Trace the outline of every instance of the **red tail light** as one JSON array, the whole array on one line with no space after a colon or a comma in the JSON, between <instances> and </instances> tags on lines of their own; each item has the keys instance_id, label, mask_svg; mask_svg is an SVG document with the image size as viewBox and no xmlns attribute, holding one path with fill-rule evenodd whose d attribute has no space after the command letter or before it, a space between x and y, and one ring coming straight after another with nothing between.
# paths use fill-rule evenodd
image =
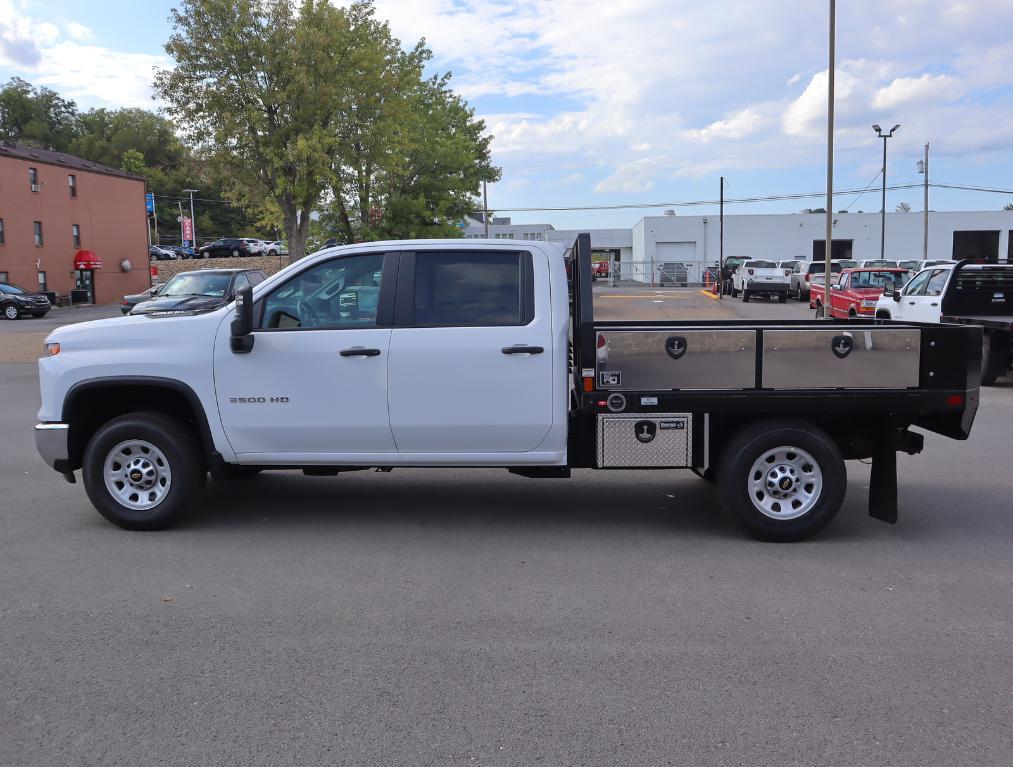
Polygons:
<instances>
[{"instance_id":1,"label":"red tail light","mask_svg":"<svg viewBox=\"0 0 1013 767\"><path fill-rule=\"evenodd\" d=\"M806 282L810 282L810 275L807 273L805 276L805 280Z\"/></svg>"},{"instance_id":2,"label":"red tail light","mask_svg":"<svg viewBox=\"0 0 1013 767\"><path fill-rule=\"evenodd\" d=\"M607 342L603 334L598 334L597 336L596 347L600 349L605 347Z\"/></svg>"}]
</instances>

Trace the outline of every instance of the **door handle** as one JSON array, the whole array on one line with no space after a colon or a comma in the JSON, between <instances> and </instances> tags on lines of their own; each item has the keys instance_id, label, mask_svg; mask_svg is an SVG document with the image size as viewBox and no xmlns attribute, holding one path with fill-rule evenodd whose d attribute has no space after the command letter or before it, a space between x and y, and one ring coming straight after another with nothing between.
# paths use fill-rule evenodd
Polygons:
<instances>
[{"instance_id":1,"label":"door handle","mask_svg":"<svg viewBox=\"0 0 1013 767\"><path fill-rule=\"evenodd\" d=\"M339 352L342 357L351 357L355 356L370 357L379 356L381 353L380 349L359 347L351 347L353 348L344 349Z\"/></svg>"},{"instance_id":2,"label":"door handle","mask_svg":"<svg viewBox=\"0 0 1013 767\"><path fill-rule=\"evenodd\" d=\"M502 347L502 354L540 354L544 352L544 348L540 346L513 345L515 346Z\"/></svg>"},{"instance_id":3,"label":"door handle","mask_svg":"<svg viewBox=\"0 0 1013 767\"><path fill-rule=\"evenodd\" d=\"M909 305L914 306L915 304L915 302L913 301L908 301Z\"/></svg>"},{"instance_id":4,"label":"door handle","mask_svg":"<svg viewBox=\"0 0 1013 767\"><path fill-rule=\"evenodd\" d=\"M937 307L939 305L938 302L934 302L930 304L933 307Z\"/></svg>"}]
</instances>

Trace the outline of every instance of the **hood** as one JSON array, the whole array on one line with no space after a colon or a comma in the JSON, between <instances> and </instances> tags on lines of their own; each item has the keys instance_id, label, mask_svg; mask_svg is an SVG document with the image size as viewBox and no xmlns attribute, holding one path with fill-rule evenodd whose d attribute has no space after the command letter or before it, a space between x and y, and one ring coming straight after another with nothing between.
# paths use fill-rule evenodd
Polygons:
<instances>
[{"instance_id":1,"label":"hood","mask_svg":"<svg viewBox=\"0 0 1013 767\"><path fill-rule=\"evenodd\" d=\"M216 297L200 295L193 296L179 296L157 297L153 299L143 301L135 306L132 310L132 314L148 314L154 312L176 311L183 312L201 312L212 311L226 305L231 299L224 297Z\"/></svg>"}]
</instances>

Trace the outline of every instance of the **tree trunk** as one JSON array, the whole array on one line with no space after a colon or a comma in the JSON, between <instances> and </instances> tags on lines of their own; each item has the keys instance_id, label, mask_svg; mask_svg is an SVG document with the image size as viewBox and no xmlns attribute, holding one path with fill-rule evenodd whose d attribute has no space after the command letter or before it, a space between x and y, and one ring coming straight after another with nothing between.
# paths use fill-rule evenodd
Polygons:
<instances>
[{"instance_id":1,"label":"tree trunk","mask_svg":"<svg viewBox=\"0 0 1013 767\"><path fill-rule=\"evenodd\" d=\"M285 201L282 205L284 227L288 243L287 265L305 256L306 239L308 231L308 214L306 217L306 227L301 225L299 211L294 202Z\"/></svg>"}]
</instances>

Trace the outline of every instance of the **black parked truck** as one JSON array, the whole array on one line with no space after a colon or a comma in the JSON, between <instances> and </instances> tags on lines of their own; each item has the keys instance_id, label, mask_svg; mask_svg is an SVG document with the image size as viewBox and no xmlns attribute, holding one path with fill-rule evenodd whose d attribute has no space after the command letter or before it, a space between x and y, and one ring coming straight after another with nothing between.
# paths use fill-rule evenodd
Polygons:
<instances>
[{"instance_id":1,"label":"black parked truck","mask_svg":"<svg viewBox=\"0 0 1013 767\"><path fill-rule=\"evenodd\" d=\"M961 325L904 323L870 320L758 321L754 320L598 322L594 319L589 235L580 235L571 250L571 336L573 349L570 466L605 469L686 468L716 484L723 507L751 534L765 540L798 540L817 532L835 516L843 501L846 484L845 459L872 459L868 513L881 521L896 523L898 515L896 452L920 453L925 438L912 427L962 441L968 437L978 407L981 328Z\"/></svg>"},{"instance_id":2,"label":"black parked truck","mask_svg":"<svg viewBox=\"0 0 1013 767\"><path fill-rule=\"evenodd\" d=\"M963 260L954 267L941 300L941 321L982 327L982 340L981 384L988 386L1013 368L1013 265L979 264Z\"/></svg>"}]
</instances>

